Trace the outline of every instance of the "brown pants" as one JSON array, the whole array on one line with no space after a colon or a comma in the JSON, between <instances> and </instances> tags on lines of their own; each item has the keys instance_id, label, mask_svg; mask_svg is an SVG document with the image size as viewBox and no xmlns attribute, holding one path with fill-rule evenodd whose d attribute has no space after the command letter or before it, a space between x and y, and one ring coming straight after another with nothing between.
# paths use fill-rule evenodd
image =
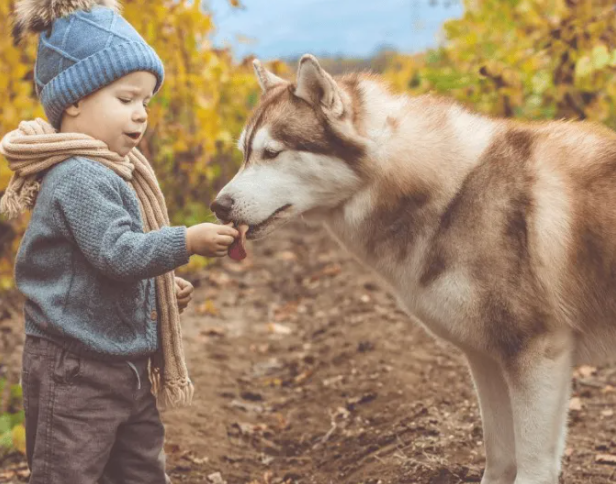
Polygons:
<instances>
[{"instance_id":1,"label":"brown pants","mask_svg":"<svg viewBox=\"0 0 616 484\"><path fill-rule=\"evenodd\" d=\"M124 362L102 362L77 356L44 339L27 337L24 348L22 378L26 427L27 460L31 471L30 484L165 484L169 482L165 474L163 449L164 431L147 374L147 359Z\"/></svg>"}]
</instances>

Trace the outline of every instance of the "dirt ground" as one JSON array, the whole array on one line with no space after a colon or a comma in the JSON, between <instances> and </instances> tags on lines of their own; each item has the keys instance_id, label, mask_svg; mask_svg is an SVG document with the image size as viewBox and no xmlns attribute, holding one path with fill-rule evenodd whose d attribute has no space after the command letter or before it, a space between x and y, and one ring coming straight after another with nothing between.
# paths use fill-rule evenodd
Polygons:
<instances>
[{"instance_id":1,"label":"dirt ground","mask_svg":"<svg viewBox=\"0 0 616 484\"><path fill-rule=\"evenodd\" d=\"M223 484L392 484L396 483L445 484L480 481L484 463L481 425L471 380L459 351L436 341L404 315L373 275L342 250L321 230L298 222L251 246L249 257L240 264L227 259L188 277L197 287L192 307L183 314L188 365L197 391L192 408L163 411L167 432L168 469L174 482ZM616 367L576 368L563 480L568 484L598 484L616 482ZM7 357L5 370L19 364L21 325L19 316L0 322L0 354ZM25 482L23 460L17 454L2 459L4 482Z\"/></svg>"}]
</instances>

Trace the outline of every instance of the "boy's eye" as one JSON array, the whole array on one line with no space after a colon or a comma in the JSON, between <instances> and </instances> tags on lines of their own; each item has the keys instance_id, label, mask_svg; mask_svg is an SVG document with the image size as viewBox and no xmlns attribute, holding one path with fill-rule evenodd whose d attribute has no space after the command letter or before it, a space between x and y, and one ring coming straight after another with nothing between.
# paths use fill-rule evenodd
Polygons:
<instances>
[{"instance_id":1,"label":"boy's eye","mask_svg":"<svg viewBox=\"0 0 616 484\"><path fill-rule=\"evenodd\" d=\"M129 99L123 98L119 98L119 99L123 104L127 104L131 102L131 100Z\"/></svg>"}]
</instances>

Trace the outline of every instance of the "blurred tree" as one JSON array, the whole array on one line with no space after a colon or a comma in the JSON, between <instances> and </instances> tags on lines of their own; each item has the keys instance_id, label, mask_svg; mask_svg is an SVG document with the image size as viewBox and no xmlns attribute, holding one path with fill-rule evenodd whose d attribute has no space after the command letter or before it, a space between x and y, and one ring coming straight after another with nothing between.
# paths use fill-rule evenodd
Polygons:
<instances>
[{"instance_id":1,"label":"blurred tree","mask_svg":"<svg viewBox=\"0 0 616 484\"><path fill-rule=\"evenodd\" d=\"M447 41L444 47L416 56L397 55L392 58L385 75L399 88L417 93L431 91L449 94L483 112L505 116L515 116L532 119L563 118L590 119L602 122L616 128L616 87L614 76L616 69L616 10L612 0L466 0L464 17L446 23L444 28Z\"/></svg>"},{"instance_id":2,"label":"blurred tree","mask_svg":"<svg viewBox=\"0 0 616 484\"><path fill-rule=\"evenodd\" d=\"M228 179L241 161L235 143L248 112L257 101L258 88L249 60L239 64L234 63L230 51L213 48L209 39L214 27L211 12L203 8L201 2L186 0L123 0L123 14L155 49L165 64L166 73L164 86L150 104L149 127L140 147L154 165L167 200L172 221L176 224L194 224L212 217L207 206L223 179ZM45 116L35 95L33 83L33 69L36 52L37 36L31 36L19 47L12 46L10 15L15 0L0 0L0 94L0 137L15 128L21 120ZM12 287L12 266L20 238L28 219L27 215L16 221L0 221L0 290ZM0 195L8 183L10 174L6 161L0 157ZM275 63L270 67L280 73L285 69L283 63ZM240 2L229 0L232 5L240 7ZM200 264L196 258L192 264Z\"/></svg>"}]
</instances>

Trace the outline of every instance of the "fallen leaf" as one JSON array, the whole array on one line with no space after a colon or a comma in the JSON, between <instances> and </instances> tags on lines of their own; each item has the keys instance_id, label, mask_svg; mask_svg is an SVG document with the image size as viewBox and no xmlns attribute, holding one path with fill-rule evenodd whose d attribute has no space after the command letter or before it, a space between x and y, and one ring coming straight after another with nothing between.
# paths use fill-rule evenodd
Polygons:
<instances>
[{"instance_id":1,"label":"fallen leaf","mask_svg":"<svg viewBox=\"0 0 616 484\"><path fill-rule=\"evenodd\" d=\"M292 301L278 308L274 311L274 315L273 317L274 321L279 322L287 320L292 318L292 317L297 315L299 303L301 301Z\"/></svg>"},{"instance_id":2,"label":"fallen leaf","mask_svg":"<svg viewBox=\"0 0 616 484\"><path fill-rule=\"evenodd\" d=\"M350 413L346 408L342 407L337 407L337 408L333 416L337 419L341 419L343 420L347 419L350 415Z\"/></svg>"},{"instance_id":3,"label":"fallen leaf","mask_svg":"<svg viewBox=\"0 0 616 484\"><path fill-rule=\"evenodd\" d=\"M322 381L323 385L327 387L339 383L344 379L344 375L338 375L326 379Z\"/></svg>"},{"instance_id":4,"label":"fallen leaf","mask_svg":"<svg viewBox=\"0 0 616 484\"><path fill-rule=\"evenodd\" d=\"M262 413L266 410L264 406L257 404L234 399L228 404L233 408L237 408L246 412Z\"/></svg>"},{"instance_id":5,"label":"fallen leaf","mask_svg":"<svg viewBox=\"0 0 616 484\"><path fill-rule=\"evenodd\" d=\"M597 368L592 366L584 365L577 368L576 373L580 376L584 378L587 378L596 374L597 370Z\"/></svg>"},{"instance_id":6,"label":"fallen leaf","mask_svg":"<svg viewBox=\"0 0 616 484\"><path fill-rule=\"evenodd\" d=\"M209 462L209 458L207 457L201 458L194 456L190 450L183 455L181 456L185 459L194 464L198 465L202 465Z\"/></svg>"},{"instance_id":7,"label":"fallen leaf","mask_svg":"<svg viewBox=\"0 0 616 484\"><path fill-rule=\"evenodd\" d=\"M263 434L267 430L267 426L264 424L254 424L242 422L236 422L231 425L231 435L238 435L250 437L254 436L256 434Z\"/></svg>"},{"instance_id":8,"label":"fallen leaf","mask_svg":"<svg viewBox=\"0 0 616 484\"><path fill-rule=\"evenodd\" d=\"M569 404L569 409L572 411L580 411L583 409L583 405L581 399L578 397L572 397Z\"/></svg>"},{"instance_id":9,"label":"fallen leaf","mask_svg":"<svg viewBox=\"0 0 616 484\"><path fill-rule=\"evenodd\" d=\"M341 273L342 269L339 264L330 264L310 277L310 282L314 282L324 277L333 277Z\"/></svg>"},{"instance_id":10,"label":"fallen leaf","mask_svg":"<svg viewBox=\"0 0 616 484\"><path fill-rule=\"evenodd\" d=\"M272 322L268 324L268 331L274 334L277 334L288 335L292 333L292 329L284 325L277 323Z\"/></svg>"},{"instance_id":11,"label":"fallen leaf","mask_svg":"<svg viewBox=\"0 0 616 484\"><path fill-rule=\"evenodd\" d=\"M349 410L354 410L355 406L359 404L362 404L370 402L377 398L377 394L373 392L370 392L365 394L360 397L353 397L348 399L346 407Z\"/></svg>"},{"instance_id":12,"label":"fallen leaf","mask_svg":"<svg viewBox=\"0 0 616 484\"><path fill-rule=\"evenodd\" d=\"M276 423L276 427L280 430L285 430L289 428L290 426L290 421L281 413L276 413L275 416L277 422Z\"/></svg>"},{"instance_id":13,"label":"fallen leaf","mask_svg":"<svg viewBox=\"0 0 616 484\"><path fill-rule=\"evenodd\" d=\"M263 478L265 484L271 484L274 475L273 472L268 470L264 473Z\"/></svg>"},{"instance_id":14,"label":"fallen leaf","mask_svg":"<svg viewBox=\"0 0 616 484\"><path fill-rule=\"evenodd\" d=\"M294 378L294 382L297 384L303 383L306 380L313 374L313 370L305 370Z\"/></svg>"},{"instance_id":15,"label":"fallen leaf","mask_svg":"<svg viewBox=\"0 0 616 484\"><path fill-rule=\"evenodd\" d=\"M216 472L207 476L208 481L213 484L226 484L226 482L222 477L221 473L220 472Z\"/></svg>"},{"instance_id":16,"label":"fallen leaf","mask_svg":"<svg viewBox=\"0 0 616 484\"><path fill-rule=\"evenodd\" d=\"M287 251L282 251L278 253L276 258L285 261L293 261L297 260L297 256L294 252L286 250Z\"/></svg>"},{"instance_id":17,"label":"fallen leaf","mask_svg":"<svg viewBox=\"0 0 616 484\"><path fill-rule=\"evenodd\" d=\"M197 305L196 312L201 315L206 315L206 314L210 315L215 316L219 315L219 311L214 304L213 300L208 299L203 303L198 306Z\"/></svg>"},{"instance_id":18,"label":"fallen leaf","mask_svg":"<svg viewBox=\"0 0 616 484\"><path fill-rule=\"evenodd\" d=\"M264 380L264 386L279 387L281 387L283 383L282 379L278 378L269 378Z\"/></svg>"},{"instance_id":19,"label":"fallen leaf","mask_svg":"<svg viewBox=\"0 0 616 484\"><path fill-rule=\"evenodd\" d=\"M597 454L595 458L595 462L599 464L616 465L616 455L606 454Z\"/></svg>"}]
</instances>

